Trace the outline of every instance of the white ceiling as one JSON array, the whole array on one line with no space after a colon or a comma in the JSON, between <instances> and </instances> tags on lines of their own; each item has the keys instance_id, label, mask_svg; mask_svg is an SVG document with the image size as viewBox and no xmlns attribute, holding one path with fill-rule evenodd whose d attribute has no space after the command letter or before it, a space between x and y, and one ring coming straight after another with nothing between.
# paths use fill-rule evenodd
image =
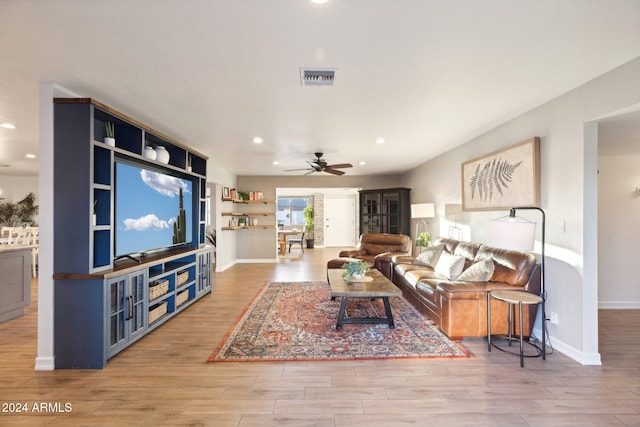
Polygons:
<instances>
[{"instance_id":1,"label":"white ceiling","mask_svg":"<svg viewBox=\"0 0 640 427\"><path fill-rule=\"evenodd\" d=\"M3 174L37 174L37 160L24 159L26 153L37 153L38 82L50 80L84 97L92 97L159 130L210 156L212 163L239 175L283 175L282 169L303 168L317 150L324 152L328 163L354 163L348 174L379 174L406 171L502 123L640 55L640 2L636 0L394 0L331 0L323 6L305 0L51 0L0 0L0 122L13 122L19 127L14 130L0 129L0 164L8 165ZM335 87L301 87L299 67L337 68ZM265 143L257 146L250 141L260 135ZM381 136L385 144L374 143Z\"/></svg>"}]
</instances>

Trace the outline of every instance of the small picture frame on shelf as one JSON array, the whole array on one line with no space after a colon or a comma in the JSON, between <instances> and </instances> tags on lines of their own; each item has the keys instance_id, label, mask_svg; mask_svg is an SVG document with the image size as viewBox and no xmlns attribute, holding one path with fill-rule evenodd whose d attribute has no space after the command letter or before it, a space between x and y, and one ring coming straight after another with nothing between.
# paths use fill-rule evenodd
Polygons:
<instances>
[{"instance_id":1,"label":"small picture frame on shelf","mask_svg":"<svg viewBox=\"0 0 640 427\"><path fill-rule=\"evenodd\" d=\"M232 200L231 196L231 192L230 187L224 186L223 185L222 194L222 200L224 201L228 201Z\"/></svg>"}]
</instances>

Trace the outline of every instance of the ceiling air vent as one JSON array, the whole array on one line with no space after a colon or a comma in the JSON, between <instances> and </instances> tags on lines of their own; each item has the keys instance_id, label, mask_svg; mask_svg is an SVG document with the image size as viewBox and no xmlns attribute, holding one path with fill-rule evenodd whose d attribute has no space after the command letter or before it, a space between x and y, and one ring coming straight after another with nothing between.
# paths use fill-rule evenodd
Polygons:
<instances>
[{"instance_id":1,"label":"ceiling air vent","mask_svg":"<svg viewBox=\"0 0 640 427\"><path fill-rule=\"evenodd\" d=\"M302 86L333 86L334 82L335 74L336 69L308 69L300 68L301 76L301 82Z\"/></svg>"}]
</instances>

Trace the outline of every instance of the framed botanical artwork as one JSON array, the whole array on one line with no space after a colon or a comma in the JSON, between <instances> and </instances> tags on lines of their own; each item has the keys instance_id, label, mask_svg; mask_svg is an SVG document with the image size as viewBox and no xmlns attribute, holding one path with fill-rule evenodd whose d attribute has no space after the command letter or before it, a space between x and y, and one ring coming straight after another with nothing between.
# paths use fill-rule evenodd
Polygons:
<instances>
[{"instance_id":1,"label":"framed botanical artwork","mask_svg":"<svg viewBox=\"0 0 640 427\"><path fill-rule=\"evenodd\" d=\"M223 185L222 194L222 199L223 201L227 201L231 200L230 187L224 186Z\"/></svg>"},{"instance_id":2,"label":"framed botanical artwork","mask_svg":"<svg viewBox=\"0 0 640 427\"><path fill-rule=\"evenodd\" d=\"M540 180L539 149L540 141L538 137L534 137L527 140L463 163L461 168L462 176L462 207L464 211L498 210L521 206L540 206Z\"/></svg>"}]
</instances>

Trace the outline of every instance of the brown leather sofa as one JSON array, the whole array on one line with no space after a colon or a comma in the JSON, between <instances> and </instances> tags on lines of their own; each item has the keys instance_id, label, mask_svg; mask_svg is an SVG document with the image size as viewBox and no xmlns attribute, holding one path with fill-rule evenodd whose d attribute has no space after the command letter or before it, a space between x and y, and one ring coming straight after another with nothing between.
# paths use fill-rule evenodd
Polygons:
<instances>
[{"instance_id":1,"label":"brown leather sofa","mask_svg":"<svg viewBox=\"0 0 640 427\"><path fill-rule=\"evenodd\" d=\"M456 338L487 335L487 292L496 289L510 289L523 290L537 294L540 292L540 264L536 262L535 256L530 253L496 248L484 244L440 238L433 245L444 245L444 252L464 257L464 271L474 264L483 261L485 266L493 260L493 273L486 282L451 280L439 273L432 267L416 264L414 257L398 256L392 258L393 268L393 281L402 291L404 297L421 312L428 317L449 337ZM491 319L492 334L504 334L508 332L508 304L491 299ZM530 337L538 306L530 305L524 308L523 331L525 336ZM513 319L517 324L517 315ZM515 333L519 333L518 325Z\"/></svg>"},{"instance_id":2,"label":"brown leather sofa","mask_svg":"<svg viewBox=\"0 0 640 427\"><path fill-rule=\"evenodd\" d=\"M359 243L355 250L347 250L339 252L339 258L348 258L364 260L384 274L386 277L391 278L393 273L392 270L393 265L391 261L392 257L401 255L410 256L412 247L412 241L410 237L405 235L378 233L365 233L360 236Z\"/></svg>"}]
</instances>

